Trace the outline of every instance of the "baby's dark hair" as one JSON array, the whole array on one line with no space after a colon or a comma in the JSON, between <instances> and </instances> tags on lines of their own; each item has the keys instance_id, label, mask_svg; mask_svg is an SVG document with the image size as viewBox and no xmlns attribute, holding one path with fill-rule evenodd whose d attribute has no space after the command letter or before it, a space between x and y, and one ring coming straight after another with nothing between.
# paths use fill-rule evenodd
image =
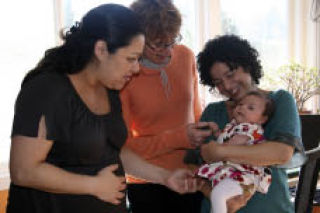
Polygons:
<instances>
[{"instance_id":1,"label":"baby's dark hair","mask_svg":"<svg viewBox=\"0 0 320 213\"><path fill-rule=\"evenodd\" d=\"M255 96L264 99L266 103L265 105L265 109L262 115L269 117L267 118L269 119L273 114L275 110L274 101L267 95L261 92L257 91L250 91L243 96L240 101L246 97L249 96Z\"/></svg>"}]
</instances>

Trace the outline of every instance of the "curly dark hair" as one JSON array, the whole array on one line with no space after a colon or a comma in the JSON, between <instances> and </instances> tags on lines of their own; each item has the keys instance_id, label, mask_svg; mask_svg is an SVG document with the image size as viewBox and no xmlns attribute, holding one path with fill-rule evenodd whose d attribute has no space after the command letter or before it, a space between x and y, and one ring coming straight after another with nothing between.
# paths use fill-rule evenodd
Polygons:
<instances>
[{"instance_id":1,"label":"curly dark hair","mask_svg":"<svg viewBox=\"0 0 320 213\"><path fill-rule=\"evenodd\" d=\"M212 90L215 86L215 85L212 81L210 74L210 70L213 65L217 62L225 63L230 69L230 70L234 70L240 66L244 68L244 71L249 73L256 84L259 84L259 81L263 74L262 71L262 67L260 63L258 51L252 47L247 40L243 39L238 36L234 35L223 35L210 40L206 44L204 49L198 54L197 59L198 71L200 75L201 84L209 86Z\"/></svg>"},{"instance_id":2,"label":"curly dark hair","mask_svg":"<svg viewBox=\"0 0 320 213\"><path fill-rule=\"evenodd\" d=\"M132 39L139 34L144 34L144 32L137 15L129 9L123 6L115 4L104 4L92 9L83 17L81 22L74 25L62 37L64 43L60 46L47 50L44 56L40 61L35 68L28 72L23 81L22 85L35 76L45 71L56 72L63 74L72 74L77 73L83 69L94 57L94 45L99 40L103 40L107 42L107 49L111 54L116 52L118 48L119 48L129 45Z\"/></svg>"},{"instance_id":3,"label":"curly dark hair","mask_svg":"<svg viewBox=\"0 0 320 213\"><path fill-rule=\"evenodd\" d=\"M175 36L179 33L182 21L181 14L172 2L172 0L137 0L132 3L130 7L139 17L141 21L144 28L147 39L152 40L161 39L161 40L169 38Z\"/></svg>"}]
</instances>

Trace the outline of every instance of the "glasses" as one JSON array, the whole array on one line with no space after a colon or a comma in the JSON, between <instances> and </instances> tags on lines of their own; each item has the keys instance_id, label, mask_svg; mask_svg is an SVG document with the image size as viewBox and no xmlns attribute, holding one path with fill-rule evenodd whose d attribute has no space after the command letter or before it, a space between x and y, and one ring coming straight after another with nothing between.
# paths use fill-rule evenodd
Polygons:
<instances>
[{"instance_id":1,"label":"glasses","mask_svg":"<svg viewBox=\"0 0 320 213\"><path fill-rule=\"evenodd\" d=\"M146 46L152 50L155 51L163 50L166 49L171 48L175 45L180 43L182 39L182 35L180 33L172 42L168 43L158 42L160 43L153 43L155 44L148 42L146 42Z\"/></svg>"}]
</instances>

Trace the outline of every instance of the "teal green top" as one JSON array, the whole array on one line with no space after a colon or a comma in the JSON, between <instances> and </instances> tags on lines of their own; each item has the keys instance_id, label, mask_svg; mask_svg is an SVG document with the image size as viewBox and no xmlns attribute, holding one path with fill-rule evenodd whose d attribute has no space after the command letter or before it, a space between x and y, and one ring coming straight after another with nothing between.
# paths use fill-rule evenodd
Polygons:
<instances>
[{"instance_id":1,"label":"teal green top","mask_svg":"<svg viewBox=\"0 0 320 213\"><path fill-rule=\"evenodd\" d=\"M275 141L293 146L296 152L303 152L303 149L301 141L301 130L299 117L294 100L291 94L283 90L272 92L268 95L272 98L275 104L275 112L264 127L264 136L267 141ZM287 182L287 175L284 168L272 167L272 181L267 194L256 192L248 202L246 206L240 209L238 212L243 213L254 213L252 212L267 213L273 212L280 213L294 213L294 207L290 200L289 190ZM222 130L229 121L226 105L224 101L213 103L207 106L202 115L201 121L212 121L217 123ZM203 213L210 213L209 201L205 200L203 203Z\"/></svg>"}]
</instances>

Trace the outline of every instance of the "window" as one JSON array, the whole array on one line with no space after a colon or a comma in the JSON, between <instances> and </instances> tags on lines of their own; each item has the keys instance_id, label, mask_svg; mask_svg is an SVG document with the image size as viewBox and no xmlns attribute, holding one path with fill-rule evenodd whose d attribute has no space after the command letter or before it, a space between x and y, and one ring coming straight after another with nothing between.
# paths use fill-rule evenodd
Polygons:
<instances>
[{"instance_id":1,"label":"window","mask_svg":"<svg viewBox=\"0 0 320 213\"><path fill-rule=\"evenodd\" d=\"M261 85L263 88L275 90L283 87L283 85L275 84L271 84L271 77L275 76L277 69L281 66L289 62L289 27L288 0L284 0L280 1L276 0L263 1L247 0L240 1L226 0L221 1L221 18L222 34L236 34L248 40L251 44L259 52L262 65L265 76L262 80Z\"/></svg>"},{"instance_id":2,"label":"window","mask_svg":"<svg viewBox=\"0 0 320 213\"><path fill-rule=\"evenodd\" d=\"M83 16L87 12L91 9L101 4L111 3L115 3L125 5L123 6L128 6L134 1L132 0L80 0L82 1L74 0L67 0L62 2L65 3L61 5L63 20L61 28L62 27L71 27L76 21L80 21Z\"/></svg>"},{"instance_id":3,"label":"window","mask_svg":"<svg viewBox=\"0 0 320 213\"><path fill-rule=\"evenodd\" d=\"M226 34L230 33L237 34L244 38L248 39L253 46L257 49L261 56L264 67L277 67L288 61L288 28L289 24L288 15L288 4L287 0L270 0L266 1L244 0L240 1L228 0L221 1L221 17L222 33Z\"/></svg>"},{"instance_id":4,"label":"window","mask_svg":"<svg viewBox=\"0 0 320 213\"><path fill-rule=\"evenodd\" d=\"M10 142L10 135L14 110L14 105L16 97L19 91L22 79L28 70L32 69L43 55L45 49L55 46L54 17L54 11L52 1L32 0L33 5L28 1L11 0L1 4L0 11L0 22L2 30L0 37L0 43L2 51L0 51L1 68L0 89L1 104L0 109L0 184L0 191L3 183L2 179L8 177L7 164L9 158Z\"/></svg>"},{"instance_id":5,"label":"window","mask_svg":"<svg viewBox=\"0 0 320 213\"><path fill-rule=\"evenodd\" d=\"M84 0L80 1L74 0L66 0L62 6L62 14L63 20L60 27L69 27L73 25L75 21L80 21L81 17L90 9L103 3L114 3L121 4L125 6L129 6L135 0L103 0L105 1L97 0ZM194 41L196 29L195 25L195 19L194 0L189 1L192 4L186 4L184 0L173 0L174 3L180 11L182 15L183 19L183 24L181 30L183 37L182 43L189 47L189 48L194 49L195 45L195 41Z\"/></svg>"}]
</instances>

